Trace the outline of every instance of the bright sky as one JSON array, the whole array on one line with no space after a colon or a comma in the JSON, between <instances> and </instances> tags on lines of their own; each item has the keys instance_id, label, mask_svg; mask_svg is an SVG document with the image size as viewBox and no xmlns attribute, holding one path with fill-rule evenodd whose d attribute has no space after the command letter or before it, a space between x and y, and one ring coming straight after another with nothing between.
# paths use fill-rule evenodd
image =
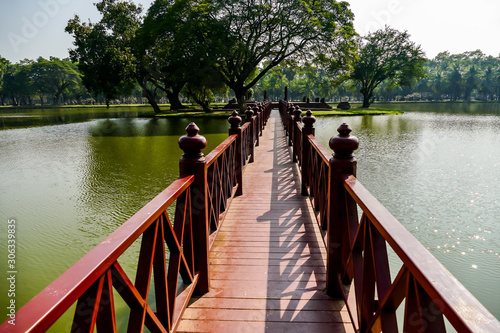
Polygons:
<instances>
[{"instance_id":1,"label":"bright sky","mask_svg":"<svg viewBox=\"0 0 500 333\"><path fill-rule=\"evenodd\" d=\"M480 49L487 55L500 56L500 0L350 0L351 8L355 15L355 28L359 34L364 35L368 32L382 28L387 24L399 30L408 30L412 40L421 45L427 57L432 58L440 52L448 50L452 53L458 53ZM14 63L24 58L35 59L41 56L47 58L51 56L63 58L68 56L67 50L72 47L72 37L63 31L68 21L77 13L83 21L89 18L94 22L99 20L98 12L92 4L98 0L0 0L0 55ZM135 0L136 3L141 3L147 9L153 0Z\"/></svg>"}]
</instances>

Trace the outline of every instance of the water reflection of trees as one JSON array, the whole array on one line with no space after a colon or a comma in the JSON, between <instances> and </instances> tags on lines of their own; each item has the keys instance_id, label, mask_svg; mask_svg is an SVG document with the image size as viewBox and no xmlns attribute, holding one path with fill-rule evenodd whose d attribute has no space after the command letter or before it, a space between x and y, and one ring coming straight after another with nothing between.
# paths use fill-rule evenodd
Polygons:
<instances>
[{"instance_id":1,"label":"water reflection of trees","mask_svg":"<svg viewBox=\"0 0 500 333\"><path fill-rule=\"evenodd\" d=\"M185 128L191 120L188 119L108 119L98 121L89 128L89 136L87 142L87 155L85 164L80 168L79 206L81 219L80 227L91 237L103 237L111 232L178 177L178 165L182 152L178 146L178 138L185 133ZM228 125L224 119L201 119L196 122L201 129L200 134L206 135L208 142L207 153L226 138Z\"/></svg>"}]
</instances>

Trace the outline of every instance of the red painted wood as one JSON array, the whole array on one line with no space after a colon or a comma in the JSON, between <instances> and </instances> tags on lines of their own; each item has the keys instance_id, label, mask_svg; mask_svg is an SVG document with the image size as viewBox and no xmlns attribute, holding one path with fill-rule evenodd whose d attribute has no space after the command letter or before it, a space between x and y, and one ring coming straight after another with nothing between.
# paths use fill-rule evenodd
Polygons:
<instances>
[{"instance_id":1,"label":"red painted wood","mask_svg":"<svg viewBox=\"0 0 500 333\"><path fill-rule=\"evenodd\" d=\"M173 183L99 244L24 306L15 314L24 319L16 323L15 332L46 331L92 284L102 276L105 272L119 257L160 215L176 198L192 184L194 177L185 177L177 180ZM15 327L6 326L9 324L2 324L1 329L8 332Z\"/></svg>"},{"instance_id":2,"label":"red painted wood","mask_svg":"<svg viewBox=\"0 0 500 333\"><path fill-rule=\"evenodd\" d=\"M405 331L445 332L443 314L459 332L479 331L492 332L500 331L500 323L453 277L444 268L355 178L356 162L351 153L358 147L357 139L349 136L350 128L344 123L338 128L339 135L330 139L330 146L335 152L333 157L311 134L307 135L307 141L301 140L299 145L300 128L291 122L290 111L294 108L285 101L279 103L283 124L293 147L294 161L298 150L310 152L298 162L302 177L302 194L309 195L315 208L315 217L321 227L328 227L327 238L327 290L334 295L342 294L349 305L351 316L358 330L380 332L398 332L395 311L406 297ZM392 284L386 248L387 243L396 253L404 264ZM362 223L358 223L358 205L363 211ZM429 316L429 309L436 310ZM323 191L327 186L328 194Z\"/></svg>"},{"instance_id":3,"label":"red painted wood","mask_svg":"<svg viewBox=\"0 0 500 333\"><path fill-rule=\"evenodd\" d=\"M103 289L102 290L100 304L101 309L98 314L96 324L98 332L105 332L116 333L117 331L116 318L114 304L113 288L112 281L112 277L111 270L108 270L104 277Z\"/></svg>"},{"instance_id":4,"label":"red painted wood","mask_svg":"<svg viewBox=\"0 0 500 333\"><path fill-rule=\"evenodd\" d=\"M378 200L371 195L354 176L345 178L345 188L363 210L370 222L396 253L408 269L411 275L425 291L429 297L442 303L442 312L454 327L460 331L480 331L491 332L500 331L500 322L493 317L475 297L449 273L443 265L396 220ZM478 321L471 318L482 318ZM463 304L469 305L465 308Z\"/></svg>"},{"instance_id":5,"label":"red painted wood","mask_svg":"<svg viewBox=\"0 0 500 333\"><path fill-rule=\"evenodd\" d=\"M199 298L192 300L178 328L181 332L204 331L246 331L253 328L264 331L278 331L284 328L303 331L309 329L313 332L335 328L350 332L354 331L344 302L330 298L324 291L326 285L325 262L326 254L320 231L315 223L313 211L307 199L300 194L300 188L282 131L274 118L270 118L260 142L260 146L255 148L256 160L247 166L243 175L243 182L252 186L246 186L243 195L233 199L210 253L210 268L211 276L210 291Z\"/></svg>"}]
</instances>

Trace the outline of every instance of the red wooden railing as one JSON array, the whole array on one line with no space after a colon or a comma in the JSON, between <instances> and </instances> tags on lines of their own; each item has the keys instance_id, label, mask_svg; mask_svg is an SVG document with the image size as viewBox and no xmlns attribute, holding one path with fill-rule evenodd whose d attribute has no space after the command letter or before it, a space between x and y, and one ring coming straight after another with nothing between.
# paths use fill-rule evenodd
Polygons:
<instances>
[{"instance_id":1,"label":"red wooden railing","mask_svg":"<svg viewBox=\"0 0 500 333\"><path fill-rule=\"evenodd\" d=\"M347 124L343 124L338 128L339 135L330 139L329 145L334 152L333 156L314 137L314 118L309 110L300 123L300 110L287 102L280 102L280 113L292 150L292 154L298 162L301 170L302 194L310 196L318 222L323 232L327 255L327 291L330 295L344 298L356 328L362 332L446 332L445 317L458 332L500 332L500 322L454 277L448 272L442 264L371 195L356 178L356 160L351 153L358 148L358 139L350 135L351 130ZM387 246L391 248L402 262L397 276L391 277ZM399 329L396 311L404 301L403 327ZM360 220L358 216L358 210L363 212Z\"/></svg>"},{"instance_id":2,"label":"red wooden railing","mask_svg":"<svg viewBox=\"0 0 500 333\"><path fill-rule=\"evenodd\" d=\"M0 327L0 332L42 332L48 329L72 306L77 303L71 327L71 332L117 332L117 320L115 310L114 289L130 308L128 323L128 332L142 332L146 326L151 332L174 332L193 293L201 294L209 291L209 252L232 198L242 192L242 174L244 165L254 160L253 147L271 111L271 103L265 102L256 105L257 115L247 111L247 123L240 127L241 118L235 112L228 120L231 125L228 138L204 158L202 151L206 146L206 139L198 134L199 128L192 122L186 129L187 134L179 139L179 145L184 152L180 162L180 178L174 182L26 304L16 312L17 321L15 326L5 321ZM142 235L134 283L119 263L120 256ZM154 289L155 311L149 304L150 289ZM167 215L167 209L175 203L175 211L173 220Z\"/></svg>"}]
</instances>

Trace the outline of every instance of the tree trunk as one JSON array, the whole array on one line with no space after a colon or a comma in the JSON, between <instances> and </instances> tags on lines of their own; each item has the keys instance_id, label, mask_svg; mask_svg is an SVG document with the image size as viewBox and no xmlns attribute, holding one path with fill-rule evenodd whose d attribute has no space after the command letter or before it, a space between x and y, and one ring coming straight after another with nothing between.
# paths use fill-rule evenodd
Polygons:
<instances>
[{"instance_id":1,"label":"tree trunk","mask_svg":"<svg viewBox=\"0 0 500 333\"><path fill-rule=\"evenodd\" d=\"M367 94L363 93L363 103L362 107L365 108L369 108L370 104L371 104L370 99L371 98L370 94Z\"/></svg>"},{"instance_id":2,"label":"tree trunk","mask_svg":"<svg viewBox=\"0 0 500 333\"><path fill-rule=\"evenodd\" d=\"M152 107L156 115L157 114L161 112L161 111L157 103L153 92L143 87L143 91L142 96L146 98L148 101L148 102Z\"/></svg>"},{"instance_id":3,"label":"tree trunk","mask_svg":"<svg viewBox=\"0 0 500 333\"><path fill-rule=\"evenodd\" d=\"M244 113L246 111L247 107L246 98L246 94L244 93L242 94L237 95L237 103L239 107L239 111L240 113Z\"/></svg>"},{"instance_id":4,"label":"tree trunk","mask_svg":"<svg viewBox=\"0 0 500 333\"><path fill-rule=\"evenodd\" d=\"M177 84L177 86L172 87L172 90L165 90L171 106L171 110L178 110L184 107L181 102L179 96L181 91L185 84L183 83L181 84Z\"/></svg>"},{"instance_id":5,"label":"tree trunk","mask_svg":"<svg viewBox=\"0 0 500 333\"><path fill-rule=\"evenodd\" d=\"M242 87L233 87L235 86L231 87L231 88L235 94L240 113L244 113L246 111L247 107L247 90L246 90Z\"/></svg>"},{"instance_id":6,"label":"tree trunk","mask_svg":"<svg viewBox=\"0 0 500 333\"><path fill-rule=\"evenodd\" d=\"M210 103L206 101L201 100L197 98L196 98L195 94L191 94L194 101L202 107L204 112L207 113L212 113L213 110L210 107Z\"/></svg>"}]
</instances>

